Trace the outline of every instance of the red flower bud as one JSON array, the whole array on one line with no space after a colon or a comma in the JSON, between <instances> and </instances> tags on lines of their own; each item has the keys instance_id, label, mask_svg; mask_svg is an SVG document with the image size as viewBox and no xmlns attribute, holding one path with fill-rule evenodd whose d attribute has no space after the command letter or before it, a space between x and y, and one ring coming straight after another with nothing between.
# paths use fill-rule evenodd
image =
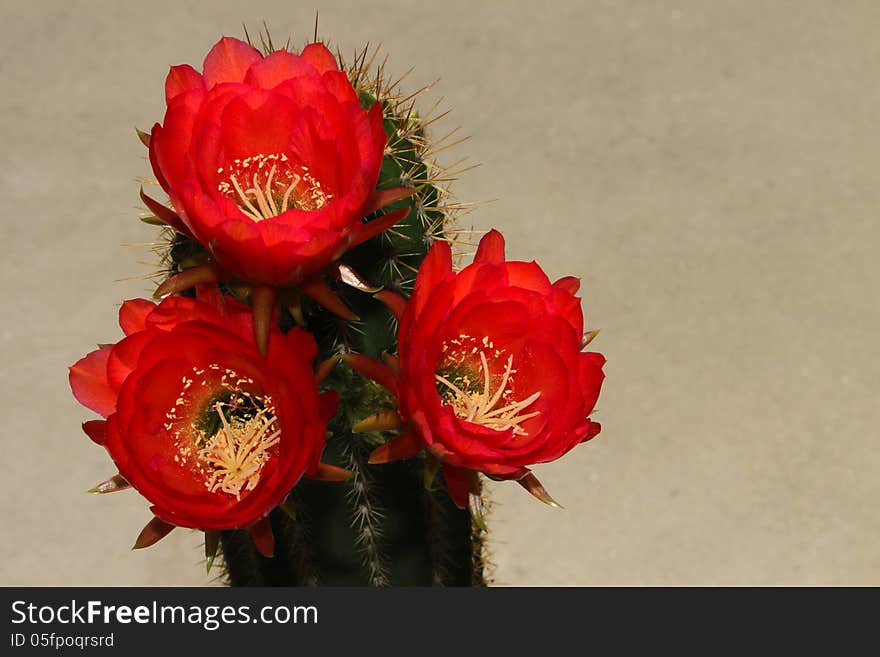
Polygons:
<instances>
[{"instance_id":1,"label":"red flower bud","mask_svg":"<svg viewBox=\"0 0 880 657\"><path fill-rule=\"evenodd\" d=\"M336 408L335 394L319 395L311 364L318 350L311 336L297 328L283 335L276 327L269 333L267 358L260 357L254 342L249 307L215 292L211 300L169 296L158 305L139 299L126 301L119 312L120 325L127 336L117 343L92 352L70 368L70 385L79 402L105 417L107 421L90 421L84 427L91 438L106 448L123 479L151 502L153 513L166 524L153 523L164 531L167 524L209 530L252 527L279 504L302 476L320 475L320 457L325 443L326 421ZM137 543L144 546L165 534L152 530Z\"/></svg>"},{"instance_id":2,"label":"red flower bud","mask_svg":"<svg viewBox=\"0 0 880 657\"><path fill-rule=\"evenodd\" d=\"M246 43L225 36L208 52L201 74L188 65L173 66L166 81L167 109L163 124L154 126L149 140L150 160L155 174L179 215L159 209L166 223L202 242L224 270L251 282L275 286L295 284L329 264L347 250L387 226L364 224L363 216L400 197L375 192L386 142L381 104L375 103L368 112L362 108L357 93L324 44L312 43L298 55L280 49L265 56Z\"/></svg>"}]
</instances>

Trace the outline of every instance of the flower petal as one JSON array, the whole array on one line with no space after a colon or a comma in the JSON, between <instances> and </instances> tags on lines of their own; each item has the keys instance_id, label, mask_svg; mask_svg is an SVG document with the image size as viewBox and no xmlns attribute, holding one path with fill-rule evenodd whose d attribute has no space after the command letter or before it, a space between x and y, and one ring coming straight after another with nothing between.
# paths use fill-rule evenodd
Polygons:
<instances>
[{"instance_id":1,"label":"flower petal","mask_svg":"<svg viewBox=\"0 0 880 657\"><path fill-rule=\"evenodd\" d=\"M203 68L204 80L208 89L218 84L228 82L242 82L252 64L262 59L261 53L245 42L229 37L223 37L209 52L204 61Z\"/></svg>"},{"instance_id":2,"label":"flower petal","mask_svg":"<svg viewBox=\"0 0 880 657\"><path fill-rule=\"evenodd\" d=\"M339 71L335 57L323 43L316 42L307 45L301 52L300 57L311 65L320 73L324 73L330 71Z\"/></svg>"},{"instance_id":3,"label":"flower petal","mask_svg":"<svg viewBox=\"0 0 880 657\"><path fill-rule=\"evenodd\" d=\"M116 410L116 394L108 382L107 369L111 348L104 348L91 352L69 368L69 382L75 398L83 405L106 418Z\"/></svg>"},{"instance_id":4,"label":"flower petal","mask_svg":"<svg viewBox=\"0 0 880 657\"><path fill-rule=\"evenodd\" d=\"M183 65L172 66L166 79L165 84L166 103L170 102L174 97L191 90L205 90L205 85L203 77L190 65L185 64Z\"/></svg>"},{"instance_id":5,"label":"flower petal","mask_svg":"<svg viewBox=\"0 0 880 657\"><path fill-rule=\"evenodd\" d=\"M271 89L293 78L305 76L315 76L314 68L301 58L284 50L279 50L271 53L262 60L253 64L248 71L245 78L246 82L262 89Z\"/></svg>"},{"instance_id":6,"label":"flower petal","mask_svg":"<svg viewBox=\"0 0 880 657\"><path fill-rule=\"evenodd\" d=\"M442 468L447 489L452 500L459 508L464 509L468 507L469 500L471 489L471 480L470 473L466 470L444 464Z\"/></svg>"},{"instance_id":7,"label":"flower petal","mask_svg":"<svg viewBox=\"0 0 880 657\"><path fill-rule=\"evenodd\" d=\"M147 317L156 307L155 303L147 300L138 298L134 299L126 300L122 305L119 312L119 323L124 332L127 336L146 328L145 322Z\"/></svg>"},{"instance_id":8,"label":"flower petal","mask_svg":"<svg viewBox=\"0 0 880 657\"><path fill-rule=\"evenodd\" d=\"M272 557L274 553L274 537L272 528L268 518L264 517L250 527L250 534L258 551L265 557Z\"/></svg>"},{"instance_id":9,"label":"flower petal","mask_svg":"<svg viewBox=\"0 0 880 657\"><path fill-rule=\"evenodd\" d=\"M411 430L403 434L392 439L373 450L369 458L369 464L381 464L410 458L415 455L425 447L416 431Z\"/></svg>"},{"instance_id":10,"label":"flower petal","mask_svg":"<svg viewBox=\"0 0 880 657\"><path fill-rule=\"evenodd\" d=\"M494 229L491 230L480 240L478 248L474 258L474 262L492 262L499 263L505 261L505 241L501 233Z\"/></svg>"},{"instance_id":11,"label":"flower petal","mask_svg":"<svg viewBox=\"0 0 880 657\"><path fill-rule=\"evenodd\" d=\"M106 439L106 426L107 422L104 420L91 420L83 423L82 426L83 430L92 441L99 445L103 445Z\"/></svg>"},{"instance_id":12,"label":"flower petal","mask_svg":"<svg viewBox=\"0 0 880 657\"><path fill-rule=\"evenodd\" d=\"M563 290L573 295L577 293L580 287L580 279L573 276L567 276L562 278L561 278L553 283L553 287L559 289Z\"/></svg>"}]
</instances>

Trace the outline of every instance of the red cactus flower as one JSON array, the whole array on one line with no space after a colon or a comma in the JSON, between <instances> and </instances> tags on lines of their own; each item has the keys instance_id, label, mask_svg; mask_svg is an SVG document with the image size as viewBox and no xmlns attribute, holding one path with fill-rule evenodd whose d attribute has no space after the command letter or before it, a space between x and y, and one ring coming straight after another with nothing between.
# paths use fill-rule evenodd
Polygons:
<instances>
[{"instance_id":1,"label":"red cactus flower","mask_svg":"<svg viewBox=\"0 0 880 657\"><path fill-rule=\"evenodd\" d=\"M324 44L311 43L298 55L280 49L265 56L245 42L224 36L207 54L201 74L187 64L172 67L165 84L167 108L163 125L155 124L149 140L150 161L160 184L169 195L179 217L171 223L206 246L222 267L249 281L283 286L321 269L353 245L382 229L385 223L365 224L360 220L389 199L375 190L386 143L381 104L375 103L368 112L362 108L356 92Z\"/></svg>"},{"instance_id":2,"label":"red cactus flower","mask_svg":"<svg viewBox=\"0 0 880 657\"><path fill-rule=\"evenodd\" d=\"M172 67L165 84L167 108L163 124L156 124L149 135L144 135L154 173L173 203L174 212L142 194L142 198L159 219L199 241L213 256L214 261L161 286L160 294L176 292L195 283L231 277L273 288L299 284L336 260L344 252L401 220L406 210L392 212L365 224L363 217L413 192L408 188L376 190L386 142L381 103L364 110L354 88L323 43L310 44L298 55L280 49L265 56L245 42L224 36L207 54L201 74L187 64ZM323 303L327 290L313 281L315 299Z\"/></svg>"},{"instance_id":3,"label":"red cactus flower","mask_svg":"<svg viewBox=\"0 0 880 657\"><path fill-rule=\"evenodd\" d=\"M411 299L407 303L384 292L380 295L400 318L398 363L390 360L384 365L359 355L348 358L353 366L391 390L399 399L398 417L374 416L361 423L357 429L370 432L405 425L409 430L375 450L370 462L379 463L411 456L424 448L441 463L451 496L459 506L465 506L476 482L476 471L498 479L515 479L541 500L555 504L526 466L557 459L579 444L597 435L601 426L590 419L603 379L603 355L582 350L593 334L584 335L577 279L568 276L552 283L535 262L505 262L503 237L493 230L482 239L473 263L455 274L448 243L435 242L421 266Z\"/></svg>"},{"instance_id":4,"label":"red cactus flower","mask_svg":"<svg viewBox=\"0 0 880 657\"><path fill-rule=\"evenodd\" d=\"M135 547L150 545L176 526L210 530L250 528L260 550L271 555L272 537L265 515L280 504L301 477L343 479L348 472L319 463L325 442L326 422L337 404L334 393L319 394L311 362L318 350L311 336L296 328L285 335L276 329L269 334L267 359L260 356L253 340L249 307L230 298L224 298L213 288L208 295L202 289L199 299L168 297L158 305L139 299L125 301L118 317L126 338L92 352L70 368L71 391L82 404L107 419L85 422L84 431L97 443L106 447L120 474L94 489L98 493L132 486L151 502L155 518L145 529Z\"/></svg>"}]
</instances>

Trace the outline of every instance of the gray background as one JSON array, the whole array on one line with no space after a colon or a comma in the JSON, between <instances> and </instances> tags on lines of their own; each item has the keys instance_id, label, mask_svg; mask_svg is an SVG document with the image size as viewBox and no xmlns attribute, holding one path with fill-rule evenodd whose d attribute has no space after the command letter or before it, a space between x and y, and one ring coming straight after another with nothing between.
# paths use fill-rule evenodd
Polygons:
<instances>
[{"instance_id":1,"label":"gray background","mask_svg":"<svg viewBox=\"0 0 880 657\"><path fill-rule=\"evenodd\" d=\"M444 128L460 126L473 138L456 151L484 165L462 177L456 188L462 200L499 199L467 218L477 229L502 228L514 258L539 260L552 276L581 275L588 324L604 329L595 345L609 358L599 415L605 429L597 439L537 471L566 510L546 508L513 484L492 485L492 552L499 584L879 584L880 580L878 327L880 165L880 3L872 1L554 2L335 2L321 1L321 33L347 51L381 40L392 72L416 67L405 85L411 90L439 76L438 92L453 111ZM179 530L153 549L132 553L128 547L150 513L134 492L99 498L81 492L111 473L107 456L80 433L79 422L92 416L70 396L65 369L97 342L117 340L116 307L122 299L149 293L150 251L121 244L152 241L155 230L137 221L137 177L151 174L133 130L161 119L163 79L171 63L198 63L221 34L242 36L242 19L256 32L264 17L275 35L303 43L312 33L314 2L3 2L0 24L0 196L3 200L2 442L0 584L203 584L198 534Z\"/></svg>"}]
</instances>

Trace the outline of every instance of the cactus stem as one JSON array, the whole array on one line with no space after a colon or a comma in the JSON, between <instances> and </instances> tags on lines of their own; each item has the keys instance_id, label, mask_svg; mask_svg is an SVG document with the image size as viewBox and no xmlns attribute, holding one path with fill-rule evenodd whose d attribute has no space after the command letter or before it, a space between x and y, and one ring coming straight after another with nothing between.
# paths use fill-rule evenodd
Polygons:
<instances>
[{"instance_id":1,"label":"cactus stem","mask_svg":"<svg viewBox=\"0 0 880 657\"><path fill-rule=\"evenodd\" d=\"M343 448L348 457L349 467L355 474L349 496L354 512L355 526L357 530L357 542L363 553L364 564L368 568L370 585L377 587L388 586L390 582L382 551L382 531L379 523L381 515L372 497L372 481L366 471L362 443L352 440Z\"/></svg>"},{"instance_id":2,"label":"cactus stem","mask_svg":"<svg viewBox=\"0 0 880 657\"><path fill-rule=\"evenodd\" d=\"M482 500L479 492L475 493L470 491L468 505L470 510L471 516L476 527L483 532L487 531L487 527L483 515L482 504Z\"/></svg>"}]
</instances>

